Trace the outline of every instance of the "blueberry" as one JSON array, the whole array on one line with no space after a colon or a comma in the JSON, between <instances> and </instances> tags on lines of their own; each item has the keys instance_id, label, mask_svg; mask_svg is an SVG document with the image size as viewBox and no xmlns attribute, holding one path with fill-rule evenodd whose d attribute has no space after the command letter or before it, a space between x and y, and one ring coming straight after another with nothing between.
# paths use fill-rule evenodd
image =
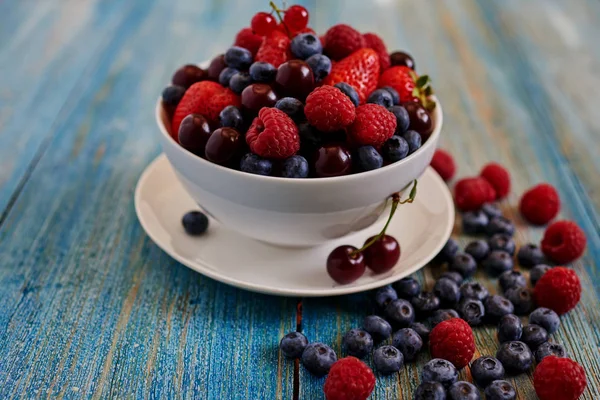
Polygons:
<instances>
[{"instance_id":1,"label":"blueberry","mask_svg":"<svg viewBox=\"0 0 600 400\"><path fill-rule=\"evenodd\" d=\"M525 343L530 349L535 350L542 344L548 341L548 334L546 330L541 326L529 323L530 324L523 327L523 333L522 331L521 341Z\"/></svg>"},{"instance_id":2,"label":"blueberry","mask_svg":"<svg viewBox=\"0 0 600 400\"><path fill-rule=\"evenodd\" d=\"M435 311L429 319L430 322L433 327L444 321L455 318L460 318L460 317L456 310L452 309L440 309Z\"/></svg>"},{"instance_id":3,"label":"blueberry","mask_svg":"<svg viewBox=\"0 0 600 400\"><path fill-rule=\"evenodd\" d=\"M391 285L387 285L377 290L375 294L375 301L378 306L383 309L391 302L397 299L398 297L397 293Z\"/></svg>"},{"instance_id":4,"label":"blueberry","mask_svg":"<svg viewBox=\"0 0 600 400\"><path fill-rule=\"evenodd\" d=\"M301 150L308 154L312 154L316 149L322 146L323 142L323 137L322 133L318 131L315 127L311 126L308 122L303 122L298 125L298 127L301 145Z\"/></svg>"},{"instance_id":5,"label":"blueberry","mask_svg":"<svg viewBox=\"0 0 600 400\"><path fill-rule=\"evenodd\" d=\"M524 287L517 287L509 289L504 293L506 298L513 303L514 307L514 313L518 315L523 315L528 314L534 309L535 305L533 297L531 292L528 288Z\"/></svg>"},{"instance_id":6,"label":"blueberry","mask_svg":"<svg viewBox=\"0 0 600 400\"><path fill-rule=\"evenodd\" d=\"M381 89L388 91L392 97L393 101L393 104L396 105L400 104L400 98L399 94L395 89L390 86L386 86L381 88ZM408 122L405 129L404 128L404 132L408 127Z\"/></svg>"},{"instance_id":7,"label":"blueberry","mask_svg":"<svg viewBox=\"0 0 600 400\"><path fill-rule=\"evenodd\" d=\"M418 281L411 277L405 277L395 283L395 287L398 297L410 300L413 297L420 293L421 289L421 285Z\"/></svg>"},{"instance_id":8,"label":"blueberry","mask_svg":"<svg viewBox=\"0 0 600 400\"><path fill-rule=\"evenodd\" d=\"M421 338L424 343L426 343L427 342L429 338L430 330L426 325L420 322L414 322L408 327L414 330Z\"/></svg>"},{"instance_id":9,"label":"blueberry","mask_svg":"<svg viewBox=\"0 0 600 400\"><path fill-rule=\"evenodd\" d=\"M385 142L382 148L382 152L386 160L392 162L396 162L401 160L405 158L408 154L409 150L409 146L405 139L400 136L394 135L389 139Z\"/></svg>"},{"instance_id":10,"label":"blueberry","mask_svg":"<svg viewBox=\"0 0 600 400\"><path fill-rule=\"evenodd\" d=\"M409 146L409 154L413 153L421 147L422 141L421 137L419 133L413 130L409 130L402 134L402 136L407 142Z\"/></svg>"},{"instance_id":11,"label":"blueberry","mask_svg":"<svg viewBox=\"0 0 600 400\"><path fill-rule=\"evenodd\" d=\"M410 325L415 319L415 312L410 302L404 299L397 299L390 302L387 306L384 311L387 319L393 326L398 327L406 327Z\"/></svg>"},{"instance_id":12,"label":"blueberry","mask_svg":"<svg viewBox=\"0 0 600 400\"><path fill-rule=\"evenodd\" d=\"M363 322L363 329L369 333L375 342L380 342L388 338L392 333L392 328L390 324L384 319L376 315L370 315L365 318Z\"/></svg>"},{"instance_id":13,"label":"blueberry","mask_svg":"<svg viewBox=\"0 0 600 400\"><path fill-rule=\"evenodd\" d=\"M229 86L232 91L237 94L241 94L244 89L252 83L252 80L250 76L247 72L238 72L232 76L229 82Z\"/></svg>"},{"instance_id":14,"label":"blueberry","mask_svg":"<svg viewBox=\"0 0 600 400\"><path fill-rule=\"evenodd\" d=\"M393 99L391 93L384 89L377 89L370 94L367 100L367 103L371 103L380 105L386 108L393 107Z\"/></svg>"},{"instance_id":15,"label":"blueberry","mask_svg":"<svg viewBox=\"0 0 600 400\"><path fill-rule=\"evenodd\" d=\"M323 47L320 40L315 34L309 33L302 33L295 36L291 41L290 45L290 49L293 55L297 58L304 60L316 54L321 54L323 50Z\"/></svg>"},{"instance_id":16,"label":"blueberry","mask_svg":"<svg viewBox=\"0 0 600 400\"><path fill-rule=\"evenodd\" d=\"M511 256L514 255L516 246L514 241L511 236L504 234L495 234L489 239L488 243L491 251L497 250L504 251L510 254Z\"/></svg>"},{"instance_id":17,"label":"blueberry","mask_svg":"<svg viewBox=\"0 0 600 400\"><path fill-rule=\"evenodd\" d=\"M476 299L468 298L462 300L458 307L458 310L461 316L469 325L474 326L480 325L483 321L485 314L485 309L482 301Z\"/></svg>"},{"instance_id":18,"label":"blueberry","mask_svg":"<svg viewBox=\"0 0 600 400\"><path fill-rule=\"evenodd\" d=\"M533 287L534 287L539 280L546 272L552 268L551 266L544 264L540 264L533 267L530 271L530 281Z\"/></svg>"},{"instance_id":19,"label":"blueberry","mask_svg":"<svg viewBox=\"0 0 600 400\"><path fill-rule=\"evenodd\" d=\"M459 250L459 245L454 239L450 238L445 244L441 251L436 255L436 259L440 262L451 262Z\"/></svg>"},{"instance_id":20,"label":"blueberry","mask_svg":"<svg viewBox=\"0 0 600 400\"><path fill-rule=\"evenodd\" d=\"M383 159L382 157L373 146L363 146L358 149L357 153L359 166L362 171L368 171L380 168L383 166Z\"/></svg>"},{"instance_id":21,"label":"blueberry","mask_svg":"<svg viewBox=\"0 0 600 400\"><path fill-rule=\"evenodd\" d=\"M527 371L533 364L533 354L527 345L521 341L509 341L501 344L496 354L496 358L502 363L507 372L514 373L522 373Z\"/></svg>"},{"instance_id":22,"label":"blueberry","mask_svg":"<svg viewBox=\"0 0 600 400\"><path fill-rule=\"evenodd\" d=\"M376 370L380 373L384 375L388 375L399 371L402 367L404 363L404 357L400 351L396 348L390 345L385 345L376 349L373 354L373 360Z\"/></svg>"},{"instance_id":23,"label":"blueberry","mask_svg":"<svg viewBox=\"0 0 600 400\"><path fill-rule=\"evenodd\" d=\"M397 124L395 133L396 132L397 135L401 135L405 133L408 129L410 122L410 118L408 112L405 107L399 105L396 105L388 108L388 109L396 118ZM385 90L389 90L384 88ZM392 90L394 89L389 88Z\"/></svg>"},{"instance_id":24,"label":"blueberry","mask_svg":"<svg viewBox=\"0 0 600 400\"><path fill-rule=\"evenodd\" d=\"M267 176L271 174L272 168L272 163L270 160L264 159L252 153L248 153L242 157L240 164L240 169L244 172L254 174Z\"/></svg>"},{"instance_id":25,"label":"blueberry","mask_svg":"<svg viewBox=\"0 0 600 400\"><path fill-rule=\"evenodd\" d=\"M335 87L342 91L346 96L348 96L355 106L358 107L360 102L358 94L354 88L350 85L344 82L341 82L334 85L334 87Z\"/></svg>"},{"instance_id":26,"label":"blueberry","mask_svg":"<svg viewBox=\"0 0 600 400\"><path fill-rule=\"evenodd\" d=\"M508 382L504 380L496 380L486 387L484 392L486 400L516 400L516 392L512 385Z\"/></svg>"},{"instance_id":27,"label":"blueberry","mask_svg":"<svg viewBox=\"0 0 600 400\"><path fill-rule=\"evenodd\" d=\"M485 231L486 227L489 222L487 215L481 211L470 211L462 214L462 225L463 233L472 235L481 233Z\"/></svg>"},{"instance_id":28,"label":"blueberry","mask_svg":"<svg viewBox=\"0 0 600 400\"><path fill-rule=\"evenodd\" d=\"M308 340L302 333L298 332L292 332L285 335L281 340L280 344L280 348L282 352L286 357L294 359L301 357L303 352L305 348L308 344Z\"/></svg>"},{"instance_id":29,"label":"blueberry","mask_svg":"<svg viewBox=\"0 0 600 400\"><path fill-rule=\"evenodd\" d=\"M542 264L546 261L543 253L539 247L533 244L526 244L520 248L517 254L517 258L519 265L523 267L530 268L535 266L539 264Z\"/></svg>"},{"instance_id":30,"label":"blueberry","mask_svg":"<svg viewBox=\"0 0 600 400\"><path fill-rule=\"evenodd\" d=\"M477 263L471 255L462 252L458 252L454 257L451 262L449 266L449 270L460 273L463 277L467 278L473 275L476 271L477 267Z\"/></svg>"},{"instance_id":31,"label":"blueberry","mask_svg":"<svg viewBox=\"0 0 600 400\"><path fill-rule=\"evenodd\" d=\"M301 361L305 368L311 373L317 376L323 376L327 374L332 366L337 360L336 352L324 343L316 342L307 345L302 354Z\"/></svg>"},{"instance_id":32,"label":"blueberry","mask_svg":"<svg viewBox=\"0 0 600 400\"><path fill-rule=\"evenodd\" d=\"M455 271L447 271L441 274L439 279L446 278L450 279L457 283L459 286L464 280L463 276L459 273Z\"/></svg>"},{"instance_id":33,"label":"blueberry","mask_svg":"<svg viewBox=\"0 0 600 400\"><path fill-rule=\"evenodd\" d=\"M503 365L498 359L490 356L482 356L477 359L471 364L470 369L473 380L477 385L483 388L489 385L492 381L504 378L505 372Z\"/></svg>"},{"instance_id":34,"label":"blueberry","mask_svg":"<svg viewBox=\"0 0 600 400\"><path fill-rule=\"evenodd\" d=\"M167 105L173 107L177 106L183 97L186 91L186 88L181 86L172 85L165 88L162 93L162 101Z\"/></svg>"},{"instance_id":35,"label":"blueberry","mask_svg":"<svg viewBox=\"0 0 600 400\"><path fill-rule=\"evenodd\" d=\"M468 244L465 248L465 253L470 254L474 258L476 262L479 262L486 258L490 250L487 241L483 240L477 240Z\"/></svg>"},{"instance_id":36,"label":"blueberry","mask_svg":"<svg viewBox=\"0 0 600 400\"><path fill-rule=\"evenodd\" d=\"M361 359L365 357L370 354L373 348L373 340L371 336L367 331L360 329L352 329L343 336L342 342L342 346L346 353L347 354Z\"/></svg>"},{"instance_id":37,"label":"blueberry","mask_svg":"<svg viewBox=\"0 0 600 400\"><path fill-rule=\"evenodd\" d=\"M190 211L183 216L182 221L183 226L187 234L194 236L201 235L207 230L209 223L208 217L203 213L199 211Z\"/></svg>"},{"instance_id":38,"label":"blueberry","mask_svg":"<svg viewBox=\"0 0 600 400\"><path fill-rule=\"evenodd\" d=\"M451 385L448 391L448 396L449 400L480 400L479 390L472 384L468 382L464 381L458 381Z\"/></svg>"},{"instance_id":39,"label":"blueberry","mask_svg":"<svg viewBox=\"0 0 600 400\"><path fill-rule=\"evenodd\" d=\"M486 316L490 321L495 322L499 320L503 316L507 314L512 314L514 311L514 307L512 303L506 298L502 296L498 295L490 295L484 300L484 304Z\"/></svg>"},{"instance_id":40,"label":"blueberry","mask_svg":"<svg viewBox=\"0 0 600 400\"><path fill-rule=\"evenodd\" d=\"M495 217L491 218L489 223L486 228L487 234L491 236L495 234L500 233L506 234L511 236L514 235L515 229L514 224L509 220L502 216L498 216L500 217Z\"/></svg>"},{"instance_id":41,"label":"blueberry","mask_svg":"<svg viewBox=\"0 0 600 400\"><path fill-rule=\"evenodd\" d=\"M278 100L275 104L275 108L276 108L286 113L294 122L298 123L305 119L304 112L304 107L303 103L299 100L295 98L289 97L285 97Z\"/></svg>"},{"instance_id":42,"label":"blueberry","mask_svg":"<svg viewBox=\"0 0 600 400\"><path fill-rule=\"evenodd\" d=\"M415 359L417 355L420 351L423 345L423 341L417 332L410 328L403 328L394 333L392 339L392 343L394 347L401 351L406 361L411 361Z\"/></svg>"},{"instance_id":43,"label":"blueberry","mask_svg":"<svg viewBox=\"0 0 600 400\"><path fill-rule=\"evenodd\" d=\"M253 60L252 53L248 50L244 48L237 46L233 46L226 51L225 56L225 62L228 67L234 68L240 70L247 70L251 65Z\"/></svg>"},{"instance_id":44,"label":"blueberry","mask_svg":"<svg viewBox=\"0 0 600 400\"><path fill-rule=\"evenodd\" d=\"M526 279L524 275L520 272L516 270L510 270L502 273L499 278L499 283L503 291L505 292L509 289L519 287L526 287Z\"/></svg>"},{"instance_id":45,"label":"blueberry","mask_svg":"<svg viewBox=\"0 0 600 400\"><path fill-rule=\"evenodd\" d=\"M436 310L440 308L440 300L435 294L431 292L422 291L411 299L411 303L418 314L426 316L430 314Z\"/></svg>"},{"instance_id":46,"label":"blueberry","mask_svg":"<svg viewBox=\"0 0 600 400\"><path fill-rule=\"evenodd\" d=\"M509 253L503 251L497 250L491 252L482 263L484 267L489 274L493 276L497 276L504 272L512 269L514 265L513 260Z\"/></svg>"},{"instance_id":47,"label":"blueberry","mask_svg":"<svg viewBox=\"0 0 600 400\"><path fill-rule=\"evenodd\" d=\"M243 125L243 119L241 111L236 107L231 105L226 107L220 112L219 117L221 126L226 127L230 127L239 130Z\"/></svg>"},{"instance_id":48,"label":"blueberry","mask_svg":"<svg viewBox=\"0 0 600 400\"><path fill-rule=\"evenodd\" d=\"M441 278L436 282L434 286L433 291L442 303L449 305L455 305L460 299L460 290L458 284L454 281L450 279L446 278Z\"/></svg>"},{"instance_id":49,"label":"blueberry","mask_svg":"<svg viewBox=\"0 0 600 400\"><path fill-rule=\"evenodd\" d=\"M467 282L460 286L461 296L464 298L469 298L478 300L483 301L489 296L489 292L486 287L476 281L471 282Z\"/></svg>"},{"instance_id":50,"label":"blueberry","mask_svg":"<svg viewBox=\"0 0 600 400\"><path fill-rule=\"evenodd\" d=\"M438 382L422 382L417 388L414 394L413 400L446 400L447 398L445 390L443 386Z\"/></svg>"},{"instance_id":51,"label":"blueberry","mask_svg":"<svg viewBox=\"0 0 600 400\"><path fill-rule=\"evenodd\" d=\"M539 363L547 356L553 355L562 358L567 358L568 354L565 349L561 344L555 343L545 342L538 347L535 352L535 358L537 363Z\"/></svg>"},{"instance_id":52,"label":"blueberry","mask_svg":"<svg viewBox=\"0 0 600 400\"><path fill-rule=\"evenodd\" d=\"M560 323L560 319L557 313L550 309L541 307L534 310L529 316L529 322L540 326L544 328L549 334L551 334L557 331L559 327Z\"/></svg>"},{"instance_id":53,"label":"blueberry","mask_svg":"<svg viewBox=\"0 0 600 400\"><path fill-rule=\"evenodd\" d=\"M264 83L268 83L274 80L276 76L277 70L272 64L265 62L255 62L250 66L249 73L251 77L254 82Z\"/></svg>"},{"instance_id":54,"label":"blueberry","mask_svg":"<svg viewBox=\"0 0 600 400\"><path fill-rule=\"evenodd\" d=\"M439 358L434 358L427 362L423 367L420 375L423 382L438 382L447 388L458 380L458 371L452 363L447 360Z\"/></svg>"},{"instance_id":55,"label":"blueberry","mask_svg":"<svg viewBox=\"0 0 600 400\"><path fill-rule=\"evenodd\" d=\"M521 339L523 328L521 320L516 315L512 314L506 314L500 318L497 329L498 331L498 340L502 343L512 341L517 341Z\"/></svg>"},{"instance_id":56,"label":"blueberry","mask_svg":"<svg viewBox=\"0 0 600 400\"><path fill-rule=\"evenodd\" d=\"M230 67L226 67L220 72L218 80L221 85L225 87L229 87L229 84L232 77L239 72L238 70Z\"/></svg>"},{"instance_id":57,"label":"blueberry","mask_svg":"<svg viewBox=\"0 0 600 400\"><path fill-rule=\"evenodd\" d=\"M294 155L284 161L282 165L281 176L288 178L304 178L308 177L309 172L309 168L308 161L303 157L299 155Z\"/></svg>"},{"instance_id":58,"label":"blueberry","mask_svg":"<svg viewBox=\"0 0 600 400\"><path fill-rule=\"evenodd\" d=\"M481 210L491 219L495 217L498 217L502 216L502 212L498 206L492 203L487 203L482 206Z\"/></svg>"},{"instance_id":59,"label":"blueberry","mask_svg":"<svg viewBox=\"0 0 600 400\"><path fill-rule=\"evenodd\" d=\"M331 73L332 64L330 58L322 54L314 54L305 60L311 69L313 73L314 78L316 82L320 82Z\"/></svg>"}]
</instances>

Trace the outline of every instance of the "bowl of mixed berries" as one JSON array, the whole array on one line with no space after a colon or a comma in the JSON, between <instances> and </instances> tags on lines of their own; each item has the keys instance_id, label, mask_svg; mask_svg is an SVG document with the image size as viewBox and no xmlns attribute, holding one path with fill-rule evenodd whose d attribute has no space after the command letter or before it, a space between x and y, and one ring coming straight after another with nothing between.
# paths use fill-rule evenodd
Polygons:
<instances>
[{"instance_id":1,"label":"bowl of mixed berries","mask_svg":"<svg viewBox=\"0 0 600 400\"><path fill-rule=\"evenodd\" d=\"M233 45L207 63L186 65L177 70L157 103L156 114L163 149L178 178L195 201L210 215L225 226L258 240L285 246L313 246L365 229L380 220L390 195L403 193L427 168L435 150L442 124L442 111L433 94L428 75L417 75L413 58L405 52L388 53L384 42L374 33L363 34L345 24L334 25L319 37L308 25L309 15L305 7L295 5L282 11L271 2L272 12L260 12L253 16L250 27L241 29Z\"/></svg>"}]
</instances>

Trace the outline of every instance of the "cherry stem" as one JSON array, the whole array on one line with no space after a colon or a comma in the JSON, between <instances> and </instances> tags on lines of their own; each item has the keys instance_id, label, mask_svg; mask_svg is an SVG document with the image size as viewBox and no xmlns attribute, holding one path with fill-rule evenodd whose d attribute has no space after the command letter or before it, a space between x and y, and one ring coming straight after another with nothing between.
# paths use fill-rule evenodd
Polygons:
<instances>
[{"instance_id":1,"label":"cherry stem","mask_svg":"<svg viewBox=\"0 0 600 400\"><path fill-rule=\"evenodd\" d=\"M291 33L288 28L286 24L285 24L281 15L281 12L284 12L278 8L273 1L270 1L270 5L276 13L280 21L283 25L289 38L291 39Z\"/></svg>"}]
</instances>

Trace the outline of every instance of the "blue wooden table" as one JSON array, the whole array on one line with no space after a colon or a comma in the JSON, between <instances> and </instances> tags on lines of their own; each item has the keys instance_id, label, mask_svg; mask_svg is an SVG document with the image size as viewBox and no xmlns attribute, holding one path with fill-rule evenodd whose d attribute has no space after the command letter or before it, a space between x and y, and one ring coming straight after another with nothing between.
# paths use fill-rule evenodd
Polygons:
<instances>
[{"instance_id":1,"label":"blue wooden table","mask_svg":"<svg viewBox=\"0 0 600 400\"><path fill-rule=\"evenodd\" d=\"M113 398L322 399L322 380L313 377L277 352L280 337L300 322L308 338L330 343L339 354L342 333L358 325L368 310L368 294L326 299L293 299L254 294L212 281L171 260L143 233L133 210L133 190L140 173L160 151L152 110L158 94L178 65L209 59L229 46L236 31L247 24L255 11L267 8L267 0L0 0L0 398ZM489 159L505 164L513 175L513 193L501 206L519 224L518 243L540 240L543 230L526 227L515 208L520 193L537 182L548 181L558 186L563 202L562 217L574 220L588 233L588 251L574 265L584 285L583 299L574 312L568 313L555 337L587 371L589 384L584 399L600 399L600 233L600 45L600 1L588 0L341 1L303 1L312 14L312 24L320 33L336 22L349 22L362 31L377 30L392 48L406 49L416 57L418 70L430 72L446 115L441 145L455 155L461 175L475 174ZM426 353L395 376L378 379L373 399L412 399L420 367L430 356ZM477 354L494 354L497 346L493 327L476 329ZM521 399L535 399L530 374L514 379ZM430 286L438 272L427 268L417 277ZM497 282L485 281L494 290Z\"/></svg>"}]
</instances>

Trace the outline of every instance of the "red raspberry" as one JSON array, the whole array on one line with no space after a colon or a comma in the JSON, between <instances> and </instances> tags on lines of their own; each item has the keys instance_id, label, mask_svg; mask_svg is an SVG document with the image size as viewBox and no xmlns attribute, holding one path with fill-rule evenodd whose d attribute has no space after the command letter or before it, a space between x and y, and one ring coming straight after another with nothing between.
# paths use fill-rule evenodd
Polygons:
<instances>
[{"instance_id":1,"label":"red raspberry","mask_svg":"<svg viewBox=\"0 0 600 400\"><path fill-rule=\"evenodd\" d=\"M384 42L379 36L373 33L367 33L363 35L367 49L368 47L376 51L379 57L380 67L380 71L382 72L390 67L391 63L390 57Z\"/></svg>"},{"instance_id":2,"label":"red raspberry","mask_svg":"<svg viewBox=\"0 0 600 400\"><path fill-rule=\"evenodd\" d=\"M239 31L235 38L234 45L245 48L251 52L254 57L256 55L262 43L263 38L261 36L254 34L251 28L244 28Z\"/></svg>"},{"instance_id":3,"label":"red raspberry","mask_svg":"<svg viewBox=\"0 0 600 400\"><path fill-rule=\"evenodd\" d=\"M356 114L354 105L350 99L342 92L338 89L332 86L325 85L317 88L307 96L304 112L308 122L322 132L333 132L344 128L352 123L355 119Z\"/></svg>"},{"instance_id":4,"label":"red raspberry","mask_svg":"<svg viewBox=\"0 0 600 400\"><path fill-rule=\"evenodd\" d=\"M553 223L546 229L541 244L542 251L547 257L556 263L561 264L567 264L579 258L584 252L586 245L586 236L582 229L575 223L571 221L558 221Z\"/></svg>"},{"instance_id":5,"label":"red raspberry","mask_svg":"<svg viewBox=\"0 0 600 400\"><path fill-rule=\"evenodd\" d=\"M493 163L486 164L479 175L489 182L494 188L496 192L496 199L500 199L506 197L510 191L511 183L510 176L508 172L504 167L499 164L491 162Z\"/></svg>"},{"instance_id":6,"label":"red raspberry","mask_svg":"<svg viewBox=\"0 0 600 400\"><path fill-rule=\"evenodd\" d=\"M441 149L437 149L434 154L432 160L430 164L433 168L440 176L444 181L449 181L454 175L456 170L456 166L454 161L451 155L447 152Z\"/></svg>"},{"instance_id":7,"label":"red raspberry","mask_svg":"<svg viewBox=\"0 0 600 400\"><path fill-rule=\"evenodd\" d=\"M290 40L286 33L275 30L268 36L264 37L261 45L256 54L255 61L260 61L272 64L275 68L292 58L291 53L289 48Z\"/></svg>"},{"instance_id":8,"label":"red raspberry","mask_svg":"<svg viewBox=\"0 0 600 400\"><path fill-rule=\"evenodd\" d=\"M542 225L547 223L557 215L560 209L560 201L559 196L555 188L548 184L544 183L533 187L524 193L521 198L519 207L521 215L529 222L536 225Z\"/></svg>"},{"instance_id":9,"label":"red raspberry","mask_svg":"<svg viewBox=\"0 0 600 400\"><path fill-rule=\"evenodd\" d=\"M396 117L384 107L376 104L365 104L356 108L356 118L353 124L349 127L347 132L352 143L359 145L371 145L376 148L380 148L384 144L386 140L393 136L396 129L397 123Z\"/></svg>"},{"instance_id":10,"label":"red raspberry","mask_svg":"<svg viewBox=\"0 0 600 400\"><path fill-rule=\"evenodd\" d=\"M327 400L366 400L373 391L375 384L375 377L371 369L365 363L354 357L349 356L341 359L334 363L326 379L323 389Z\"/></svg>"},{"instance_id":11,"label":"red raspberry","mask_svg":"<svg viewBox=\"0 0 600 400\"><path fill-rule=\"evenodd\" d=\"M583 367L576 362L568 358L562 358L552 355L544 358L537 366L533 375L535 391L540 400L577 400L583 393L587 385L586 375Z\"/></svg>"},{"instance_id":12,"label":"red raspberry","mask_svg":"<svg viewBox=\"0 0 600 400\"><path fill-rule=\"evenodd\" d=\"M365 40L362 35L358 31L346 24L339 24L331 27L325 34L325 53L330 56L333 60L340 60L348 56L357 50L365 47Z\"/></svg>"},{"instance_id":13,"label":"red raspberry","mask_svg":"<svg viewBox=\"0 0 600 400\"><path fill-rule=\"evenodd\" d=\"M546 272L538 281L534 288L534 296L538 306L549 308L562 315L574 308L580 300L581 294L581 285L578 277L574 270L564 267L554 267Z\"/></svg>"},{"instance_id":14,"label":"red raspberry","mask_svg":"<svg viewBox=\"0 0 600 400\"><path fill-rule=\"evenodd\" d=\"M476 349L472 330L468 323L462 319L458 318L453 318L442 322L437 325L431 330L429 338L431 354L433 358L441 358L450 361L456 368L460 369L466 366L471 360Z\"/></svg>"},{"instance_id":15,"label":"red raspberry","mask_svg":"<svg viewBox=\"0 0 600 400\"><path fill-rule=\"evenodd\" d=\"M295 154L300 149L300 141L298 129L290 117L282 111L278 109L265 107L260 110L258 116L253 122L246 134L246 141L252 152L262 157L276 159L285 159Z\"/></svg>"},{"instance_id":16,"label":"red raspberry","mask_svg":"<svg viewBox=\"0 0 600 400\"><path fill-rule=\"evenodd\" d=\"M462 211L472 211L477 210L483 206L483 204L494 201L496 197L496 194L494 189L488 181L480 177L473 177L471 178L464 178L457 182L455 186L455 201L458 208Z\"/></svg>"}]
</instances>

